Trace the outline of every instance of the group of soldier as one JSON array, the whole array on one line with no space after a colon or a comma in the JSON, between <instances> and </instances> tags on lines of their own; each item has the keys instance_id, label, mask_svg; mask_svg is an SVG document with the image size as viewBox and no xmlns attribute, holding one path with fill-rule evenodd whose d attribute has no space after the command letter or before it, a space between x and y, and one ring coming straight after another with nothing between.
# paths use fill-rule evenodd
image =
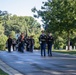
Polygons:
<instances>
[{"instance_id":1,"label":"group of soldier","mask_svg":"<svg viewBox=\"0 0 76 75\"><path fill-rule=\"evenodd\" d=\"M49 34L47 36L43 30L42 33L39 38L41 50L41 56L46 56L46 47L47 47L48 52L48 56L52 56L52 47L54 39L51 33L47 33ZM46 45L47 45L48 46L46 46Z\"/></svg>"},{"instance_id":2,"label":"group of soldier","mask_svg":"<svg viewBox=\"0 0 76 75\"><path fill-rule=\"evenodd\" d=\"M26 51L28 51L33 52L34 46L34 42L33 35L29 36L25 37L27 36L24 36L24 33L21 33L20 37L17 39L18 49L18 51L23 52L24 52L25 47L24 49L25 45L26 47Z\"/></svg>"},{"instance_id":3,"label":"group of soldier","mask_svg":"<svg viewBox=\"0 0 76 75\"><path fill-rule=\"evenodd\" d=\"M21 32L21 35L17 38L19 39L12 39L11 36L9 36L7 41L8 47L8 52L11 52L11 45L13 47L13 51L16 50L23 53L25 49L26 46L26 51L28 51L33 52L34 46L34 42L33 35L29 36L26 37L23 32L22 34Z\"/></svg>"},{"instance_id":4,"label":"group of soldier","mask_svg":"<svg viewBox=\"0 0 76 75\"><path fill-rule=\"evenodd\" d=\"M34 39L32 35L31 36L27 36L27 37L23 34L25 33L21 33L21 35L17 38L19 39L12 39L10 35L7 41L8 47L8 52L11 52L11 46L13 46L13 51L16 50L23 53L25 49L26 46L26 51L28 51L33 52L34 48L34 43L35 43ZM43 30L42 33L39 38L40 45L41 51L41 56L46 56L46 47L47 47L48 52L48 56L52 56L52 45L54 40L52 34L51 36L51 32L50 34L49 32L47 36ZM48 46L46 46L46 45L47 45ZM15 48L16 48L16 49L15 50Z\"/></svg>"}]
</instances>

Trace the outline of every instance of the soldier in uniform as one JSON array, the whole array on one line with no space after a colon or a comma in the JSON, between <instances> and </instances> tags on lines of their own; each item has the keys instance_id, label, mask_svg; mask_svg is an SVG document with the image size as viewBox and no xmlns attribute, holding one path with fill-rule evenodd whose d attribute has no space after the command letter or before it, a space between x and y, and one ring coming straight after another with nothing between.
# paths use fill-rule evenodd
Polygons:
<instances>
[{"instance_id":1,"label":"soldier in uniform","mask_svg":"<svg viewBox=\"0 0 76 75\"><path fill-rule=\"evenodd\" d=\"M54 40L52 34L50 32L47 37L47 42L48 52L48 56L52 56L52 45Z\"/></svg>"},{"instance_id":2,"label":"soldier in uniform","mask_svg":"<svg viewBox=\"0 0 76 75\"><path fill-rule=\"evenodd\" d=\"M16 40L17 39L13 38L12 43L13 51L15 51L16 47Z\"/></svg>"},{"instance_id":3,"label":"soldier in uniform","mask_svg":"<svg viewBox=\"0 0 76 75\"><path fill-rule=\"evenodd\" d=\"M30 37L29 35L26 39L26 51L30 51Z\"/></svg>"},{"instance_id":4,"label":"soldier in uniform","mask_svg":"<svg viewBox=\"0 0 76 75\"><path fill-rule=\"evenodd\" d=\"M46 41L47 37L45 33L43 32L45 31L41 31L42 33L39 38L41 50L41 56L46 56Z\"/></svg>"},{"instance_id":5,"label":"soldier in uniform","mask_svg":"<svg viewBox=\"0 0 76 75\"><path fill-rule=\"evenodd\" d=\"M23 52L24 52L24 44L25 42L24 33L21 33L21 34L18 40L19 40L18 43L19 41L18 51Z\"/></svg>"},{"instance_id":6,"label":"soldier in uniform","mask_svg":"<svg viewBox=\"0 0 76 75\"><path fill-rule=\"evenodd\" d=\"M8 52L11 52L12 40L11 36L10 34L7 40L8 50Z\"/></svg>"}]
</instances>

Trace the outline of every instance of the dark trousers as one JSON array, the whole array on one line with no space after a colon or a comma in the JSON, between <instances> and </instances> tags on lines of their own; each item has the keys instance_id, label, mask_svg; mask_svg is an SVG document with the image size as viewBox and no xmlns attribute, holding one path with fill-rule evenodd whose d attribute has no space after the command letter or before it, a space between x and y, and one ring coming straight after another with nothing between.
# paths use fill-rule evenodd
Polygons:
<instances>
[{"instance_id":1,"label":"dark trousers","mask_svg":"<svg viewBox=\"0 0 76 75\"><path fill-rule=\"evenodd\" d=\"M26 51L30 51L30 48L28 43L26 46Z\"/></svg>"},{"instance_id":2,"label":"dark trousers","mask_svg":"<svg viewBox=\"0 0 76 75\"><path fill-rule=\"evenodd\" d=\"M52 56L52 44L48 44L48 56Z\"/></svg>"},{"instance_id":3,"label":"dark trousers","mask_svg":"<svg viewBox=\"0 0 76 75\"><path fill-rule=\"evenodd\" d=\"M21 52L24 52L24 46L21 46Z\"/></svg>"},{"instance_id":4,"label":"dark trousers","mask_svg":"<svg viewBox=\"0 0 76 75\"><path fill-rule=\"evenodd\" d=\"M20 44L18 44L18 51L20 51Z\"/></svg>"},{"instance_id":5,"label":"dark trousers","mask_svg":"<svg viewBox=\"0 0 76 75\"><path fill-rule=\"evenodd\" d=\"M20 43L18 47L18 51L23 52L24 52L24 44L22 43Z\"/></svg>"},{"instance_id":6,"label":"dark trousers","mask_svg":"<svg viewBox=\"0 0 76 75\"><path fill-rule=\"evenodd\" d=\"M32 52L33 52L34 48L34 45L30 45L29 47L29 51Z\"/></svg>"},{"instance_id":7,"label":"dark trousers","mask_svg":"<svg viewBox=\"0 0 76 75\"><path fill-rule=\"evenodd\" d=\"M12 44L13 48L13 52L15 49L15 45L17 44Z\"/></svg>"},{"instance_id":8,"label":"dark trousers","mask_svg":"<svg viewBox=\"0 0 76 75\"><path fill-rule=\"evenodd\" d=\"M46 56L46 43L41 43L41 56Z\"/></svg>"},{"instance_id":9,"label":"dark trousers","mask_svg":"<svg viewBox=\"0 0 76 75\"><path fill-rule=\"evenodd\" d=\"M11 45L8 45L8 52L11 52Z\"/></svg>"}]
</instances>

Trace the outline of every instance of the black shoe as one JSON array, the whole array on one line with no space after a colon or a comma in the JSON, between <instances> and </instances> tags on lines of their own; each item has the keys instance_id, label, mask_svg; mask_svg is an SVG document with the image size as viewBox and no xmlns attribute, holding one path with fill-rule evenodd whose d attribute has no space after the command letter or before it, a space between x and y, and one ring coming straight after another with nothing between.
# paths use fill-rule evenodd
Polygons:
<instances>
[{"instance_id":1,"label":"black shoe","mask_svg":"<svg viewBox=\"0 0 76 75\"><path fill-rule=\"evenodd\" d=\"M52 55L49 56L52 57Z\"/></svg>"},{"instance_id":2,"label":"black shoe","mask_svg":"<svg viewBox=\"0 0 76 75\"><path fill-rule=\"evenodd\" d=\"M52 55L47 55L50 57L52 57Z\"/></svg>"},{"instance_id":3,"label":"black shoe","mask_svg":"<svg viewBox=\"0 0 76 75\"><path fill-rule=\"evenodd\" d=\"M11 53L11 51L8 51L8 53Z\"/></svg>"},{"instance_id":4,"label":"black shoe","mask_svg":"<svg viewBox=\"0 0 76 75\"><path fill-rule=\"evenodd\" d=\"M46 57L46 55L43 56Z\"/></svg>"}]
</instances>

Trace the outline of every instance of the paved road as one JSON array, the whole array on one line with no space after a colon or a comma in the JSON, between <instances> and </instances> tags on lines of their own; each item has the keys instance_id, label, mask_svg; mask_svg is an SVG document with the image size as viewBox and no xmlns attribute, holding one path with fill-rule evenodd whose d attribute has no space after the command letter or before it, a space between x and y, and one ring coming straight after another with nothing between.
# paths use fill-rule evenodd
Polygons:
<instances>
[{"instance_id":1,"label":"paved road","mask_svg":"<svg viewBox=\"0 0 76 75\"><path fill-rule=\"evenodd\" d=\"M32 52L34 53L24 51L26 52L22 53L16 51L9 53L6 51L0 51L0 59L8 65L19 72L24 75L76 75L76 56L74 56L63 54L57 53L53 53L53 57L47 57L49 56L43 57L42 56L41 58L40 53L41 52L37 51ZM15 75L14 73L13 75ZM17 75L19 75L18 73Z\"/></svg>"}]
</instances>

